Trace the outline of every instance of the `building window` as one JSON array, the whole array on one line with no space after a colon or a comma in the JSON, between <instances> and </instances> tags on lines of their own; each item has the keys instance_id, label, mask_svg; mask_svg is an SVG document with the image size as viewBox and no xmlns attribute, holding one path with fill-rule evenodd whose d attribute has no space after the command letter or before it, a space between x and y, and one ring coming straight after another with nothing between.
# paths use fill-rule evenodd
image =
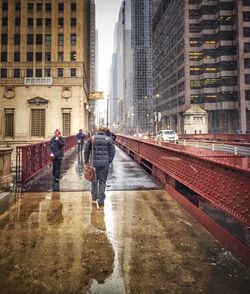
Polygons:
<instances>
[{"instance_id":1,"label":"building window","mask_svg":"<svg viewBox=\"0 0 250 294\"><path fill-rule=\"evenodd\" d=\"M1 74L1 78L7 78L7 69L5 68L1 68L0 72Z\"/></svg>"},{"instance_id":2,"label":"building window","mask_svg":"<svg viewBox=\"0 0 250 294\"><path fill-rule=\"evenodd\" d=\"M5 109L4 118L5 116L4 120L5 124L5 129L4 136L7 137L14 137L14 110L12 109Z\"/></svg>"},{"instance_id":3,"label":"building window","mask_svg":"<svg viewBox=\"0 0 250 294\"><path fill-rule=\"evenodd\" d=\"M58 60L59 62L63 62L64 60L64 53L62 52L58 52Z\"/></svg>"},{"instance_id":4,"label":"building window","mask_svg":"<svg viewBox=\"0 0 250 294\"><path fill-rule=\"evenodd\" d=\"M49 68L45 68L45 77L51 77L51 69Z\"/></svg>"},{"instance_id":5,"label":"building window","mask_svg":"<svg viewBox=\"0 0 250 294\"><path fill-rule=\"evenodd\" d=\"M8 3L4 2L3 4L2 2L2 10L4 11L8 11Z\"/></svg>"},{"instance_id":6,"label":"building window","mask_svg":"<svg viewBox=\"0 0 250 294\"><path fill-rule=\"evenodd\" d=\"M32 3L28 3L28 13L33 13L34 9L34 4Z\"/></svg>"},{"instance_id":7,"label":"building window","mask_svg":"<svg viewBox=\"0 0 250 294\"><path fill-rule=\"evenodd\" d=\"M71 11L74 12L76 11L77 7L76 3L71 3Z\"/></svg>"},{"instance_id":8,"label":"building window","mask_svg":"<svg viewBox=\"0 0 250 294\"><path fill-rule=\"evenodd\" d=\"M63 77L64 73L64 72L63 68L59 68L58 67L57 72L58 77Z\"/></svg>"},{"instance_id":9,"label":"building window","mask_svg":"<svg viewBox=\"0 0 250 294\"><path fill-rule=\"evenodd\" d=\"M36 77L42 77L42 69L36 69Z\"/></svg>"},{"instance_id":10,"label":"building window","mask_svg":"<svg viewBox=\"0 0 250 294\"><path fill-rule=\"evenodd\" d=\"M51 34L46 34L45 37L45 45L51 45Z\"/></svg>"},{"instance_id":11,"label":"building window","mask_svg":"<svg viewBox=\"0 0 250 294\"><path fill-rule=\"evenodd\" d=\"M64 27L64 18L58 18L58 27L60 28Z\"/></svg>"},{"instance_id":12,"label":"building window","mask_svg":"<svg viewBox=\"0 0 250 294\"><path fill-rule=\"evenodd\" d=\"M20 60L20 52L14 52L14 60L15 62L19 62Z\"/></svg>"},{"instance_id":13,"label":"building window","mask_svg":"<svg viewBox=\"0 0 250 294\"><path fill-rule=\"evenodd\" d=\"M42 60L42 52L36 52L36 61L41 62Z\"/></svg>"},{"instance_id":14,"label":"building window","mask_svg":"<svg viewBox=\"0 0 250 294\"><path fill-rule=\"evenodd\" d=\"M42 12L43 8L43 3L37 3L37 12Z\"/></svg>"},{"instance_id":15,"label":"building window","mask_svg":"<svg viewBox=\"0 0 250 294\"><path fill-rule=\"evenodd\" d=\"M20 43L20 34L15 34L14 37L14 43L15 45L19 45Z\"/></svg>"},{"instance_id":16,"label":"building window","mask_svg":"<svg viewBox=\"0 0 250 294\"><path fill-rule=\"evenodd\" d=\"M45 7L46 12L51 12L51 3L47 3L46 2Z\"/></svg>"},{"instance_id":17,"label":"building window","mask_svg":"<svg viewBox=\"0 0 250 294\"><path fill-rule=\"evenodd\" d=\"M76 18L71 18L71 27L76 27Z\"/></svg>"},{"instance_id":18,"label":"building window","mask_svg":"<svg viewBox=\"0 0 250 294\"><path fill-rule=\"evenodd\" d=\"M250 12L246 11L248 12L243 12L243 21L248 22L250 21Z\"/></svg>"},{"instance_id":19,"label":"building window","mask_svg":"<svg viewBox=\"0 0 250 294\"><path fill-rule=\"evenodd\" d=\"M76 34L71 34L70 41L71 41L71 45L76 45L77 41L77 39Z\"/></svg>"},{"instance_id":20,"label":"building window","mask_svg":"<svg viewBox=\"0 0 250 294\"><path fill-rule=\"evenodd\" d=\"M45 60L46 62L50 62L51 60L51 52L45 52Z\"/></svg>"},{"instance_id":21,"label":"building window","mask_svg":"<svg viewBox=\"0 0 250 294\"><path fill-rule=\"evenodd\" d=\"M58 10L59 12L63 12L64 10L64 3L59 3L58 6Z\"/></svg>"},{"instance_id":22,"label":"building window","mask_svg":"<svg viewBox=\"0 0 250 294\"><path fill-rule=\"evenodd\" d=\"M28 45L32 45L34 41L34 39L33 34L28 34L27 37L27 43Z\"/></svg>"},{"instance_id":23,"label":"building window","mask_svg":"<svg viewBox=\"0 0 250 294\"><path fill-rule=\"evenodd\" d=\"M45 135L45 109L31 109L31 136L36 137L44 137Z\"/></svg>"},{"instance_id":24,"label":"building window","mask_svg":"<svg viewBox=\"0 0 250 294\"><path fill-rule=\"evenodd\" d=\"M245 74L245 84L248 84L249 86L250 82L250 74Z\"/></svg>"},{"instance_id":25,"label":"building window","mask_svg":"<svg viewBox=\"0 0 250 294\"><path fill-rule=\"evenodd\" d=\"M27 52L27 61L33 61L33 52Z\"/></svg>"},{"instance_id":26,"label":"building window","mask_svg":"<svg viewBox=\"0 0 250 294\"><path fill-rule=\"evenodd\" d=\"M37 34L36 37L36 44L38 45L42 45L42 34Z\"/></svg>"},{"instance_id":27,"label":"building window","mask_svg":"<svg viewBox=\"0 0 250 294\"><path fill-rule=\"evenodd\" d=\"M244 27L243 29L243 33L244 37L250 37L250 27Z\"/></svg>"},{"instance_id":28,"label":"building window","mask_svg":"<svg viewBox=\"0 0 250 294\"><path fill-rule=\"evenodd\" d=\"M6 34L2 34L2 42L1 40L2 45L7 45L8 43L8 35Z\"/></svg>"},{"instance_id":29,"label":"building window","mask_svg":"<svg viewBox=\"0 0 250 294\"><path fill-rule=\"evenodd\" d=\"M14 71L14 78L19 78L20 76L20 69L15 68Z\"/></svg>"},{"instance_id":30,"label":"building window","mask_svg":"<svg viewBox=\"0 0 250 294\"><path fill-rule=\"evenodd\" d=\"M8 18L7 17L3 17L2 20L2 25L3 27L7 27L8 25Z\"/></svg>"},{"instance_id":31,"label":"building window","mask_svg":"<svg viewBox=\"0 0 250 294\"><path fill-rule=\"evenodd\" d=\"M244 53L250 53L250 43L244 43Z\"/></svg>"},{"instance_id":32,"label":"building window","mask_svg":"<svg viewBox=\"0 0 250 294\"><path fill-rule=\"evenodd\" d=\"M64 136L68 136L70 135L71 123L71 113L62 113L62 121L63 119L62 123L63 129L62 127L63 134Z\"/></svg>"},{"instance_id":33,"label":"building window","mask_svg":"<svg viewBox=\"0 0 250 294\"><path fill-rule=\"evenodd\" d=\"M7 52L1 52L1 58L0 62L7 62Z\"/></svg>"},{"instance_id":34,"label":"building window","mask_svg":"<svg viewBox=\"0 0 250 294\"><path fill-rule=\"evenodd\" d=\"M33 77L33 69L27 69L26 72L26 77Z\"/></svg>"},{"instance_id":35,"label":"building window","mask_svg":"<svg viewBox=\"0 0 250 294\"><path fill-rule=\"evenodd\" d=\"M27 22L28 27L33 27L34 23L33 18L29 18L28 17Z\"/></svg>"},{"instance_id":36,"label":"building window","mask_svg":"<svg viewBox=\"0 0 250 294\"><path fill-rule=\"evenodd\" d=\"M42 18L37 18L36 23L37 27L42 27Z\"/></svg>"},{"instance_id":37,"label":"building window","mask_svg":"<svg viewBox=\"0 0 250 294\"><path fill-rule=\"evenodd\" d=\"M250 101L250 90L246 90L245 93L245 100Z\"/></svg>"},{"instance_id":38,"label":"building window","mask_svg":"<svg viewBox=\"0 0 250 294\"><path fill-rule=\"evenodd\" d=\"M63 45L64 43L64 35L63 34L59 34L58 37L58 45Z\"/></svg>"},{"instance_id":39,"label":"building window","mask_svg":"<svg viewBox=\"0 0 250 294\"><path fill-rule=\"evenodd\" d=\"M72 77L76 77L76 68L71 68L70 71L70 76Z\"/></svg>"},{"instance_id":40,"label":"building window","mask_svg":"<svg viewBox=\"0 0 250 294\"><path fill-rule=\"evenodd\" d=\"M51 27L51 18L47 18L46 17L45 22L46 27Z\"/></svg>"},{"instance_id":41,"label":"building window","mask_svg":"<svg viewBox=\"0 0 250 294\"><path fill-rule=\"evenodd\" d=\"M75 51L71 51L70 56L70 60L72 61L76 61L76 52Z\"/></svg>"},{"instance_id":42,"label":"building window","mask_svg":"<svg viewBox=\"0 0 250 294\"><path fill-rule=\"evenodd\" d=\"M244 67L246 68L250 68L250 59L249 58L245 58L244 61Z\"/></svg>"},{"instance_id":43,"label":"building window","mask_svg":"<svg viewBox=\"0 0 250 294\"><path fill-rule=\"evenodd\" d=\"M20 17L15 17L15 26L18 27L20 26Z\"/></svg>"}]
</instances>

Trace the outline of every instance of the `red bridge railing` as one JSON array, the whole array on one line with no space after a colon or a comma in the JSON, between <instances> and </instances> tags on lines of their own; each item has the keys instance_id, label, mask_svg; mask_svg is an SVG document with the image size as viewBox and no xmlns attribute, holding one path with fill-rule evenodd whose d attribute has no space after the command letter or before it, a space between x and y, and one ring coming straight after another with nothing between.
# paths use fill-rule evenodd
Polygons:
<instances>
[{"instance_id":1,"label":"red bridge railing","mask_svg":"<svg viewBox=\"0 0 250 294\"><path fill-rule=\"evenodd\" d=\"M48 147L49 141L28 145L16 147L16 183L24 183L31 179L32 177L50 164L51 164L51 160L48 153ZM64 151L66 152L73 148L76 144L75 136L69 136L65 138L65 144Z\"/></svg>"},{"instance_id":2,"label":"red bridge railing","mask_svg":"<svg viewBox=\"0 0 250 294\"><path fill-rule=\"evenodd\" d=\"M127 136L117 136L116 143L134 158L137 162L150 168L153 175L157 178L164 184L170 183L172 179L177 180L217 207L226 212L234 218L250 227L250 162L249 158L236 155L225 152L200 149L193 147L164 143L157 143L152 141L142 140Z\"/></svg>"},{"instance_id":3,"label":"red bridge railing","mask_svg":"<svg viewBox=\"0 0 250 294\"><path fill-rule=\"evenodd\" d=\"M116 143L140 164L145 166L151 171L152 175L160 181L165 186L165 190L177 201L215 237L224 246L228 249L243 263L247 266L250 266L250 248L235 237L223 227L184 197L176 190L179 182L190 189L196 194L240 222L240 226L246 229L250 226L250 158L219 151L215 151L186 146L181 146L174 144L156 142L153 140L144 140L129 136L117 135Z\"/></svg>"}]
</instances>

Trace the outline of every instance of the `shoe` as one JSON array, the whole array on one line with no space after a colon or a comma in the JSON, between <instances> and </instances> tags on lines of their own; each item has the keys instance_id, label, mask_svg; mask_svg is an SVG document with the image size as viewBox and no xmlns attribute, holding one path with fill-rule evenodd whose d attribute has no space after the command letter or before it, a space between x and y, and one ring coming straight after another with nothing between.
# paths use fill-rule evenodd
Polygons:
<instances>
[{"instance_id":1,"label":"shoe","mask_svg":"<svg viewBox=\"0 0 250 294\"><path fill-rule=\"evenodd\" d=\"M99 207L104 207L104 202L99 202L97 201Z\"/></svg>"},{"instance_id":2,"label":"shoe","mask_svg":"<svg viewBox=\"0 0 250 294\"><path fill-rule=\"evenodd\" d=\"M59 182L59 179L57 178L56 177L55 182Z\"/></svg>"}]
</instances>

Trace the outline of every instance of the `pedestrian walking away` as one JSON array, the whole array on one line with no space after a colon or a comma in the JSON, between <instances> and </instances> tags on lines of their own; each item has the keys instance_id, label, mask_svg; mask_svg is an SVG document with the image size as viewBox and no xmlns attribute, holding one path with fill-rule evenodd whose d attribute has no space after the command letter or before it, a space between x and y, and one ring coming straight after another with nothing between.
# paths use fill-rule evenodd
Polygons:
<instances>
[{"instance_id":1,"label":"pedestrian walking away","mask_svg":"<svg viewBox=\"0 0 250 294\"><path fill-rule=\"evenodd\" d=\"M105 194L107 177L108 177L109 166L112 162L114 158L115 154L115 148L113 140L107 134L109 130L104 127L100 127L96 135L95 135L90 139L88 141L85 145L84 152L84 160L86 165L90 162L91 153L93 154L91 160L93 165L96 170L96 181L91 183L91 188L92 200L97 202L97 206L103 206L106 195Z\"/></svg>"},{"instance_id":2,"label":"pedestrian walking away","mask_svg":"<svg viewBox=\"0 0 250 294\"><path fill-rule=\"evenodd\" d=\"M83 129L80 129L76 136L77 142L78 149L77 147L78 153L80 152L82 154L84 143L85 135L82 130Z\"/></svg>"},{"instance_id":3,"label":"pedestrian walking away","mask_svg":"<svg viewBox=\"0 0 250 294\"><path fill-rule=\"evenodd\" d=\"M54 181L59 182L60 178L60 174L61 166L62 159L64 155L63 148L65 144L65 139L63 138L59 129L58 129L54 132L54 136L51 139L48 146L49 155L52 160L53 166L53 180L56 180Z\"/></svg>"}]
</instances>

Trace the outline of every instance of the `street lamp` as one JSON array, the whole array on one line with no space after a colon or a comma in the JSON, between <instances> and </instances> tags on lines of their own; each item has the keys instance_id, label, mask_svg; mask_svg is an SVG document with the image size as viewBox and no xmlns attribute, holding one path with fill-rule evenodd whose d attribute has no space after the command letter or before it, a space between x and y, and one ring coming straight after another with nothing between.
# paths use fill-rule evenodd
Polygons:
<instances>
[{"instance_id":1,"label":"street lamp","mask_svg":"<svg viewBox=\"0 0 250 294\"><path fill-rule=\"evenodd\" d=\"M157 99L160 98L160 94L158 92L155 96L156 101L155 102L155 114L154 112L155 116L155 132L157 136L158 130L158 120L159 122L161 118L161 114L162 113L158 112L157 107Z\"/></svg>"}]
</instances>

